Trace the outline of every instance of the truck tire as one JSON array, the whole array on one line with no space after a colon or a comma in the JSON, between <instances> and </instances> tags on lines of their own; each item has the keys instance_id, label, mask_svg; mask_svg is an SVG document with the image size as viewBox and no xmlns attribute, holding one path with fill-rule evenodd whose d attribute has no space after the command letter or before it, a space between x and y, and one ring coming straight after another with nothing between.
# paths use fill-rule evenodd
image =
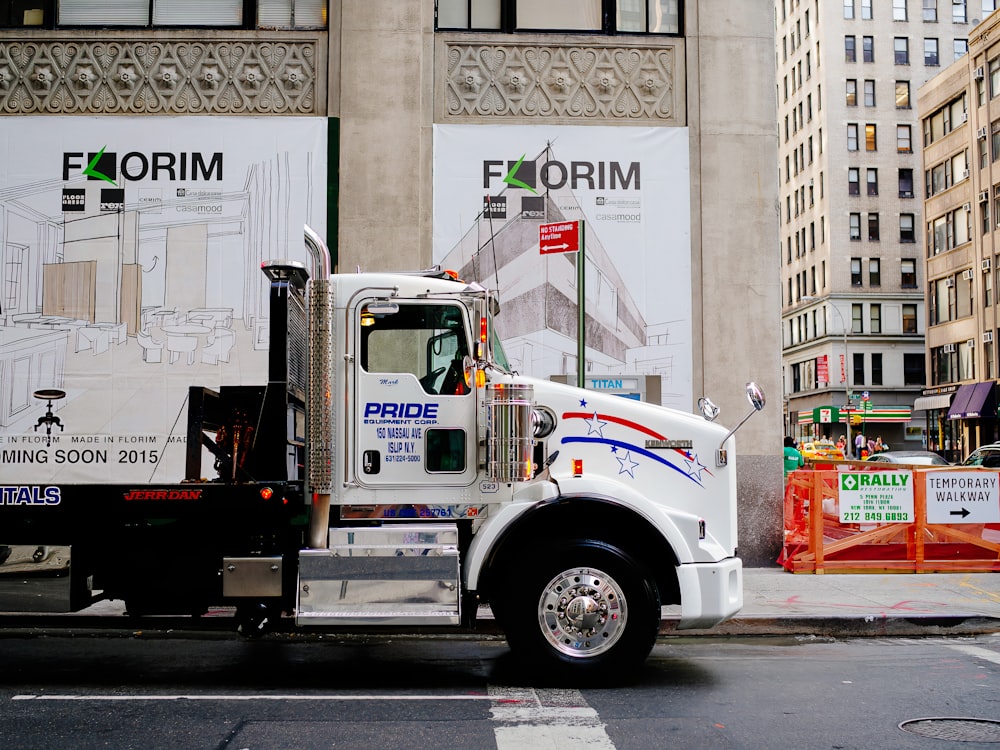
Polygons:
<instances>
[{"instance_id":1,"label":"truck tire","mask_svg":"<svg viewBox=\"0 0 1000 750\"><path fill-rule=\"evenodd\" d=\"M512 650L525 665L538 669L540 675L591 679L619 679L632 677L648 655L654 644L660 626L660 602L656 588L638 563L617 547L595 540L572 540L549 549L541 560L536 556L521 561L517 575L506 578L505 592L499 599L500 620Z\"/></svg>"}]
</instances>

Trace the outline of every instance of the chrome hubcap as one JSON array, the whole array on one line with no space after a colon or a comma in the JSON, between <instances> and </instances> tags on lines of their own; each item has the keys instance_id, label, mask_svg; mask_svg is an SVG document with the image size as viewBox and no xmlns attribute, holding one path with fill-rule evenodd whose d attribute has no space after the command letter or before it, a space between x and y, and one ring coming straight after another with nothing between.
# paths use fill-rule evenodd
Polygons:
<instances>
[{"instance_id":1,"label":"chrome hubcap","mask_svg":"<svg viewBox=\"0 0 1000 750\"><path fill-rule=\"evenodd\" d=\"M561 573L551 580L540 597L538 617L540 626L547 641L558 651L569 656L584 658L597 655L610 649L624 632L627 610L620 586L609 576L594 568L574 568Z\"/></svg>"}]
</instances>

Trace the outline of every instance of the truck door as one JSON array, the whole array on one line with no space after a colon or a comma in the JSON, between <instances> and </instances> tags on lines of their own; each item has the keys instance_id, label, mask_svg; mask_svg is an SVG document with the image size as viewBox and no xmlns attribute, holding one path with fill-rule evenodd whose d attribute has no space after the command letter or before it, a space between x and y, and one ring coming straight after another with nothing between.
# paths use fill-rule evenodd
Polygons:
<instances>
[{"instance_id":1,"label":"truck door","mask_svg":"<svg viewBox=\"0 0 1000 750\"><path fill-rule=\"evenodd\" d=\"M475 380L471 371L468 311L463 305L451 302L395 299L391 302L362 299L356 310L354 472L355 479L363 486L463 487L472 484L477 474Z\"/></svg>"}]
</instances>

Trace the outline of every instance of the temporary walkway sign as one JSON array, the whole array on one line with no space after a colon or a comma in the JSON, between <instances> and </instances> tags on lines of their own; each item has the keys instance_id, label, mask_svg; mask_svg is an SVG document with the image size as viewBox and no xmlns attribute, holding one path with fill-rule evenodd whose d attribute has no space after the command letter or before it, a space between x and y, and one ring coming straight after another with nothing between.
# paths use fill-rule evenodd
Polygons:
<instances>
[{"instance_id":1,"label":"temporary walkway sign","mask_svg":"<svg viewBox=\"0 0 1000 750\"><path fill-rule=\"evenodd\" d=\"M1000 483L1000 473L982 470L931 472L926 473L927 523L944 524L979 524L1000 522L1000 493L997 488Z\"/></svg>"}]
</instances>

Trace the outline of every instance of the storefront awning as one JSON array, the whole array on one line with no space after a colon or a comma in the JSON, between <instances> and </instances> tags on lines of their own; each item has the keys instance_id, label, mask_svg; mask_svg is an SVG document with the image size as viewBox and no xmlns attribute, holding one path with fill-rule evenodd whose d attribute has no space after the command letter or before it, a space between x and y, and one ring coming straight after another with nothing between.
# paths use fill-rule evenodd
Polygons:
<instances>
[{"instance_id":1,"label":"storefront awning","mask_svg":"<svg viewBox=\"0 0 1000 750\"><path fill-rule=\"evenodd\" d=\"M993 397L994 383L991 381L972 384L961 385L957 392L948 413L948 419L974 419L984 415L995 416L996 412Z\"/></svg>"},{"instance_id":2,"label":"storefront awning","mask_svg":"<svg viewBox=\"0 0 1000 750\"><path fill-rule=\"evenodd\" d=\"M840 409L840 422L844 423L849 415L852 419L852 424L856 424L858 418L865 422L900 423L912 421L911 407L886 407L867 410L857 407L852 407L851 411ZM813 424L814 410L803 410L797 412L797 424Z\"/></svg>"},{"instance_id":3,"label":"storefront awning","mask_svg":"<svg viewBox=\"0 0 1000 750\"><path fill-rule=\"evenodd\" d=\"M939 410L948 409L951 405L953 393L946 393L919 397L915 399L912 409L914 412L919 411Z\"/></svg>"}]
</instances>

